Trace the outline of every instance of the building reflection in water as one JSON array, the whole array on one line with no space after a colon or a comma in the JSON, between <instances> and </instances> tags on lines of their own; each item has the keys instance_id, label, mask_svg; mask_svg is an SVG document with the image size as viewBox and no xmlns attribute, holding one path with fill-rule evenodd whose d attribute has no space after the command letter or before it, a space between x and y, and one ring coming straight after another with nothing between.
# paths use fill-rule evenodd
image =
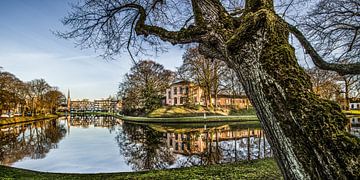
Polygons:
<instances>
[{"instance_id":1,"label":"building reflection in water","mask_svg":"<svg viewBox=\"0 0 360 180\"><path fill-rule=\"evenodd\" d=\"M119 133L116 139L119 145L120 153L127 159L127 163L132 166L134 170L145 170L184 167L198 165L203 165L233 162L243 160L250 160L263 158L272 156L271 150L263 131L258 128L233 128L228 125L224 125L211 128L169 128L151 125L149 126L124 123L121 130L124 133Z\"/></svg>"},{"instance_id":2,"label":"building reflection in water","mask_svg":"<svg viewBox=\"0 0 360 180\"><path fill-rule=\"evenodd\" d=\"M270 147L265 137L263 130L259 129L232 129L228 126L219 127L210 129L199 129L196 131L182 133L166 132L166 145L171 148L172 152L184 156L179 164L181 166L202 165L222 163L233 162L241 160L247 160L258 159L272 156Z\"/></svg>"},{"instance_id":3,"label":"building reflection in water","mask_svg":"<svg viewBox=\"0 0 360 180\"><path fill-rule=\"evenodd\" d=\"M74 115L76 116L67 116L66 118L66 122L68 129L69 134L70 132L70 127L74 127L87 128L93 127L108 128L110 132L110 133L114 131L115 131L115 126L117 125L121 125L122 122L118 119L115 118L111 116L97 116L93 115L85 116L78 116Z\"/></svg>"}]
</instances>

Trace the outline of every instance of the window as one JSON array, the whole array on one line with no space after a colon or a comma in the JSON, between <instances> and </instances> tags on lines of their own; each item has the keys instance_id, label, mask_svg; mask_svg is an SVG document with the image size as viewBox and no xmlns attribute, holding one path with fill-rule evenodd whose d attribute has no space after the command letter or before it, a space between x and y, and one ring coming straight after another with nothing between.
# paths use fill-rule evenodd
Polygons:
<instances>
[{"instance_id":1,"label":"window","mask_svg":"<svg viewBox=\"0 0 360 180\"><path fill-rule=\"evenodd\" d=\"M170 100L171 96L171 91L168 91L168 97Z\"/></svg>"},{"instance_id":2,"label":"window","mask_svg":"<svg viewBox=\"0 0 360 180\"><path fill-rule=\"evenodd\" d=\"M183 88L181 87L180 86L179 94L182 94L183 92Z\"/></svg>"},{"instance_id":3,"label":"window","mask_svg":"<svg viewBox=\"0 0 360 180\"><path fill-rule=\"evenodd\" d=\"M180 100L180 104L184 104L184 97L181 97Z\"/></svg>"},{"instance_id":4,"label":"window","mask_svg":"<svg viewBox=\"0 0 360 180\"><path fill-rule=\"evenodd\" d=\"M174 87L173 89L174 93L172 94L176 95L177 93L177 87Z\"/></svg>"},{"instance_id":5,"label":"window","mask_svg":"<svg viewBox=\"0 0 360 180\"><path fill-rule=\"evenodd\" d=\"M189 88L187 86L185 89L185 94L187 95L189 92Z\"/></svg>"},{"instance_id":6,"label":"window","mask_svg":"<svg viewBox=\"0 0 360 180\"><path fill-rule=\"evenodd\" d=\"M177 98L175 96L174 101L174 105L178 104L177 103Z\"/></svg>"}]
</instances>

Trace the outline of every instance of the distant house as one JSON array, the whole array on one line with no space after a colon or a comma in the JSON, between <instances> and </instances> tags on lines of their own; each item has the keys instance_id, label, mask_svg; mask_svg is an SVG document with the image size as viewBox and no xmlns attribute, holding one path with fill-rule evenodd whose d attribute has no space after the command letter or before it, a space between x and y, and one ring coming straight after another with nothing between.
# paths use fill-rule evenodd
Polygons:
<instances>
[{"instance_id":1,"label":"distant house","mask_svg":"<svg viewBox=\"0 0 360 180\"><path fill-rule=\"evenodd\" d=\"M86 99L82 100L74 100L70 101L71 111L80 112L116 112L120 110L121 108L121 102L117 100L105 99L100 99L92 101L90 101Z\"/></svg>"},{"instance_id":2,"label":"distant house","mask_svg":"<svg viewBox=\"0 0 360 180\"><path fill-rule=\"evenodd\" d=\"M190 102L196 105L198 104L202 105L201 99L203 92L201 88L192 83L188 81L178 81L180 82L171 83L170 88L166 89L166 97L165 104L168 105L183 105Z\"/></svg>"},{"instance_id":3,"label":"distant house","mask_svg":"<svg viewBox=\"0 0 360 180\"><path fill-rule=\"evenodd\" d=\"M200 105L206 105L205 101L204 92L200 87L191 82L187 81L177 81L179 82L172 83L168 89L166 89L166 94L165 105L183 105L187 104ZM249 100L246 96L237 96L222 94L218 94L216 99L212 94L211 103L212 105L216 105L220 107L241 109L243 108L247 108L252 105Z\"/></svg>"}]
</instances>

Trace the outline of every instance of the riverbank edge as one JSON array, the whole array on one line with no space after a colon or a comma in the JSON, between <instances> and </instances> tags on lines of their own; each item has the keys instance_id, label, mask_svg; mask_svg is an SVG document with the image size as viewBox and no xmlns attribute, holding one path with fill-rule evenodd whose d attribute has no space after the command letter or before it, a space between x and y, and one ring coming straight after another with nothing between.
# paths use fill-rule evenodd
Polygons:
<instances>
[{"instance_id":1,"label":"riverbank edge","mask_svg":"<svg viewBox=\"0 0 360 180\"><path fill-rule=\"evenodd\" d=\"M0 126L10 125L20 123L25 123L37 121L43 120L50 119L58 118L60 116L58 115L51 114L49 115L44 115L32 117L14 117L10 118L0 119Z\"/></svg>"},{"instance_id":2,"label":"riverbank edge","mask_svg":"<svg viewBox=\"0 0 360 180\"><path fill-rule=\"evenodd\" d=\"M278 179L282 177L281 173L274 159L272 157L263 159L248 161L242 161L234 163L203 166L196 166L176 169L156 170L133 172L102 173L90 174L62 173L54 173L34 171L10 167L4 166L0 166L0 179L4 178L5 179L148 179L152 178L159 179Z\"/></svg>"},{"instance_id":3,"label":"riverbank edge","mask_svg":"<svg viewBox=\"0 0 360 180\"><path fill-rule=\"evenodd\" d=\"M125 116L121 116L115 115L114 117L120 118L121 120L131 122L152 123L201 123L222 122L239 122L254 121L258 121L258 120L257 116L210 116L202 117L204 116L185 117L165 118L157 118L141 117Z\"/></svg>"}]
</instances>

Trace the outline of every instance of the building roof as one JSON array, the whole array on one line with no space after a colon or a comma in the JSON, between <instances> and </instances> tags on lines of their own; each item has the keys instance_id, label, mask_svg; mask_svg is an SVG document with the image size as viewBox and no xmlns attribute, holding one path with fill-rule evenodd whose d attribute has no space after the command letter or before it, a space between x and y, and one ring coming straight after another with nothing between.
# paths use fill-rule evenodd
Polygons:
<instances>
[{"instance_id":1,"label":"building roof","mask_svg":"<svg viewBox=\"0 0 360 180\"><path fill-rule=\"evenodd\" d=\"M171 86L174 85L185 85L193 83L191 81L181 80L180 81L176 81L171 84Z\"/></svg>"}]
</instances>

